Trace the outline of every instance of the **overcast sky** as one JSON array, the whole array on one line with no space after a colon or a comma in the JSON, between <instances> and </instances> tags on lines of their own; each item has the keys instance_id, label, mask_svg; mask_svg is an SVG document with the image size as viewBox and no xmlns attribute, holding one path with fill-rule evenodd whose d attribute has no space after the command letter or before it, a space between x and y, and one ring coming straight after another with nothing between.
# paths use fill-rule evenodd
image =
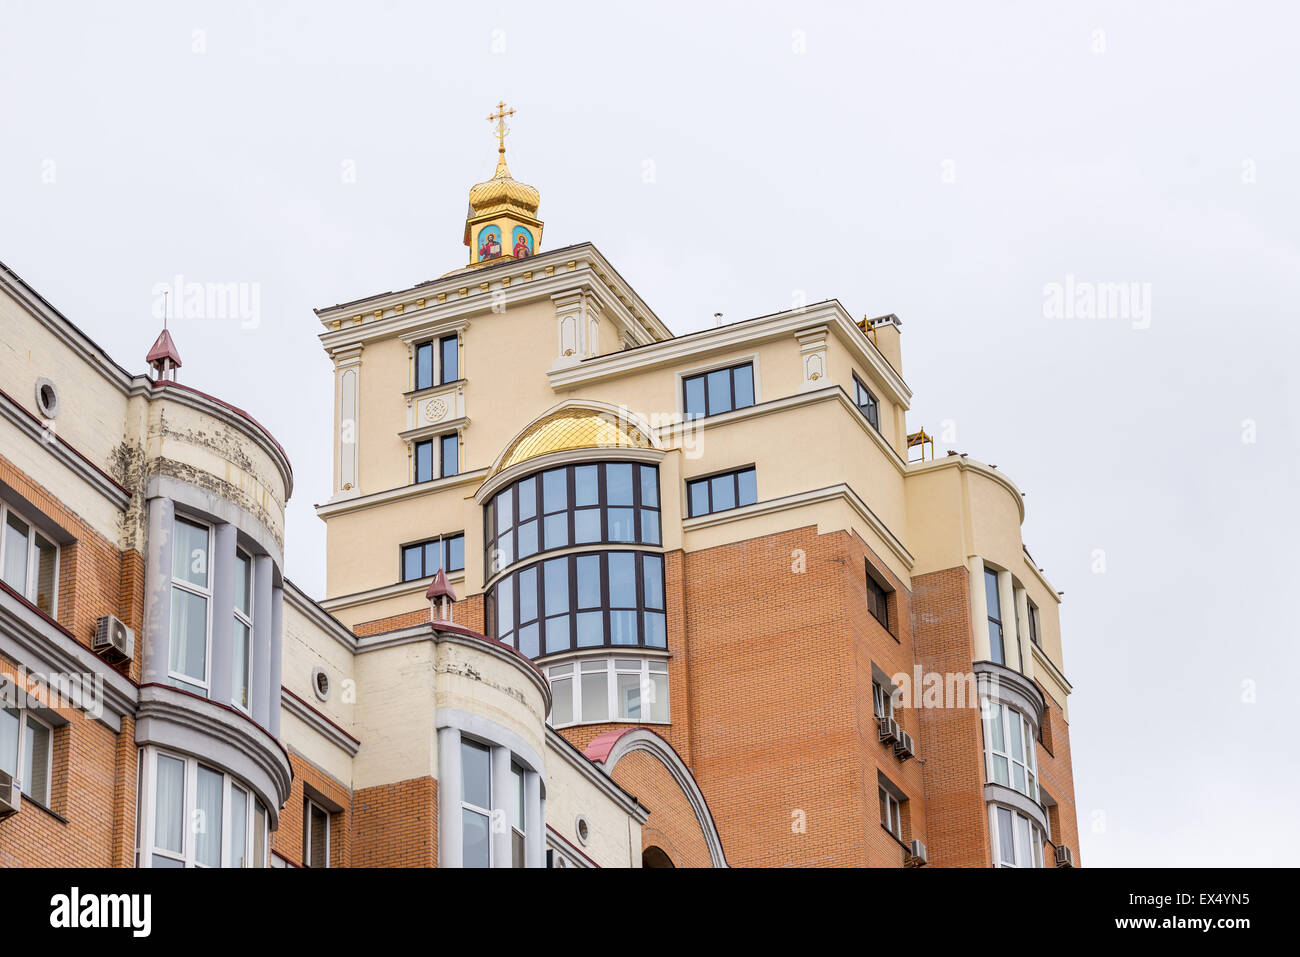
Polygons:
<instances>
[{"instance_id":1,"label":"overcast sky","mask_svg":"<svg viewBox=\"0 0 1300 957\"><path fill-rule=\"evenodd\" d=\"M1062 610L1082 859L1086 865L1291 864L1300 849L1296 621L1300 398L1287 376L1297 358L1296 303L1300 298L1300 78L1294 54L1300 18L1279 4L986 4L540 4L292 3L54 3L0 0L0 257L128 368L138 371L158 329L152 298L160 282L242 283L260 297L258 322L179 319L172 327L184 362L183 381L248 409L288 448L297 480L288 520L287 572L313 595L323 591L323 527L311 507L329 495L332 380L311 309L429 280L466 261L462 232L468 186L492 175L495 145L484 117L501 97L517 109L508 143L511 172L542 191L543 249L592 240L676 333L785 309L797 298L837 298L855 315L897 314L903 321L904 374L916 396L908 423L1008 472L1028 493L1024 540L1066 601ZM1124 284L1133 297L1090 319L1085 298L1101 284Z\"/></svg>"}]
</instances>

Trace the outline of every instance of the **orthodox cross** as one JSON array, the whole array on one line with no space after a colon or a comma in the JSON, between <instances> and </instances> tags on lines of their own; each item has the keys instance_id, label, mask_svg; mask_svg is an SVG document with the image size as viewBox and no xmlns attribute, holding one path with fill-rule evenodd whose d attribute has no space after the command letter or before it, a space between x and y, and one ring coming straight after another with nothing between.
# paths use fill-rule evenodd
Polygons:
<instances>
[{"instance_id":1,"label":"orthodox cross","mask_svg":"<svg viewBox=\"0 0 1300 957\"><path fill-rule=\"evenodd\" d=\"M504 153L504 138L511 131L505 122L505 118L515 113L514 107L507 110L503 101L499 101L497 109L486 118L494 124L494 134L498 138L500 151Z\"/></svg>"}]
</instances>

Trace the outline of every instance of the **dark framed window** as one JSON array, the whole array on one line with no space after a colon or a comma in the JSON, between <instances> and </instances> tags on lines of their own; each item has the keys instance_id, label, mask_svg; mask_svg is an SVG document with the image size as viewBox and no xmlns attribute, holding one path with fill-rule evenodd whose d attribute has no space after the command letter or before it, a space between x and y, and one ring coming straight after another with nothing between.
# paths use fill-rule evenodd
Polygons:
<instances>
[{"instance_id":1,"label":"dark framed window","mask_svg":"<svg viewBox=\"0 0 1300 957\"><path fill-rule=\"evenodd\" d=\"M709 416L755 405L755 399L752 361L733 366L683 378L683 408L687 418Z\"/></svg>"},{"instance_id":2,"label":"dark framed window","mask_svg":"<svg viewBox=\"0 0 1300 957\"><path fill-rule=\"evenodd\" d=\"M434 476L433 451L433 443L430 439L415 443L414 450L414 482L418 483L431 481Z\"/></svg>"},{"instance_id":3,"label":"dark framed window","mask_svg":"<svg viewBox=\"0 0 1300 957\"><path fill-rule=\"evenodd\" d=\"M443 384L454 382L459 379L458 346L458 335L450 335L440 339L440 359L439 382Z\"/></svg>"},{"instance_id":4,"label":"dark framed window","mask_svg":"<svg viewBox=\"0 0 1300 957\"><path fill-rule=\"evenodd\" d=\"M872 426L878 431L880 430L879 419L879 408L878 401L872 392L866 388L855 373L853 377L854 393L854 401Z\"/></svg>"},{"instance_id":5,"label":"dark framed window","mask_svg":"<svg viewBox=\"0 0 1300 957\"><path fill-rule=\"evenodd\" d=\"M984 573L985 579L986 597L991 660L999 664L1006 664L1003 638L1002 615L1000 607L1000 603L997 572L986 568Z\"/></svg>"},{"instance_id":6,"label":"dark framed window","mask_svg":"<svg viewBox=\"0 0 1300 957\"><path fill-rule=\"evenodd\" d=\"M757 500L756 481L756 471L754 467L742 469L687 481L688 515L693 517L755 504Z\"/></svg>"},{"instance_id":7,"label":"dark framed window","mask_svg":"<svg viewBox=\"0 0 1300 957\"><path fill-rule=\"evenodd\" d=\"M401 581L412 581L432 576L440 569L451 572L464 570L464 533L457 533L401 546Z\"/></svg>"},{"instance_id":8,"label":"dark framed window","mask_svg":"<svg viewBox=\"0 0 1300 957\"><path fill-rule=\"evenodd\" d=\"M1039 609L1032 601L1028 601L1028 624L1030 640L1035 645L1042 648L1039 628Z\"/></svg>"},{"instance_id":9,"label":"dark framed window","mask_svg":"<svg viewBox=\"0 0 1300 957\"><path fill-rule=\"evenodd\" d=\"M415 345L415 374L414 389L419 390L429 388L434 385L434 348L432 342L425 342Z\"/></svg>"},{"instance_id":10,"label":"dark framed window","mask_svg":"<svg viewBox=\"0 0 1300 957\"><path fill-rule=\"evenodd\" d=\"M488 577L518 561L540 553L574 545L595 544L640 544L657 545L661 544L660 503L657 466L626 462L611 462L564 466L524 477L496 494L484 511L485 568Z\"/></svg>"},{"instance_id":11,"label":"dark framed window","mask_svg":"<svg viewBox=\"0 0 1300 957\"><path fill-rule=\"evenodd\" d=\"M890 630L887 602L889 590L876 580L868 563L866 576L867 606L869 611L886 630Z\"/></svg>"},{"instance_id":12,"label":"dark framed window","mask_svg":"<svg viewBox=\"0 0 1300 957\"><path fill-rule=\"evenodd\" d=\"M637 647L666 648L666 612L663 556L625 550L570 555L534 562L500 579L486 595L487 632L532 658L579 649L607 647Z\"/></svg>"},{"instance_id":13,"label":"dark framed window","mask_svg":"<svg viewBox=\"0 0 1300 957\"><path fill-rule=\"evenodd\" d=\"M442 477L454 476L459 473L459 436L457 432L440 437L440 473Z\"/></svg>"}]
</instances>

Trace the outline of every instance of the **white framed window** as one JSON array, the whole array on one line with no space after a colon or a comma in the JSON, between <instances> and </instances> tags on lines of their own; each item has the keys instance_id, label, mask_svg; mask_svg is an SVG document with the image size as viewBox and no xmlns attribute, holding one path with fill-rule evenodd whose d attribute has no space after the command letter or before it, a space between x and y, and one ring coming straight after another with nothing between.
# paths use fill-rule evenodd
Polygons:
<instances>
[{"instance_id":1,"label":"white framed window","mask_svg":"<svg viewBox=\"0 0 1300 957\"><path fill-rule=\"evenodd\" d=\"M994 866L999 867L1027 867L1044 868L1043 850L1044 836L1037 824L1018 812L998 805L990 805L989 810Z\"/></svg>"},{"instance_id":2,"label":"white framed window","mask_svg":"<svg viewBox=\"0 0 1300 957\"><path fill-rule=\"evenodd\" d=\"M26 708L7 708L0 708L0 768L12 776L25 796L44 807L49 807L52 784L53 748L53 727Z\"/></svg>"},{"instance_id":3,"label":"white framed window","mask_svg":"<svg viewBox=\"0 0 1300 957\"><path fill-rule=\"evenodd\" d=\"M893 718L893 689L886 690L880 681L873 680L873 709L876 719Z\"/></svg>"},{"instance_id":4,"label":"white framed window","mask_svg":"<svg viewBox=\"0 0 1300 957\"><path fill-rule=\"evenodd\" d=\"M1034 727L1028 718L1012 708L984 697L982 705L988 781L1014 788L1037 802L1038 794Z\"/></svg>"},{"instance_id":5,"label":"white framed window","mask_svg":"<svg viewBox=\"0 0 1300 957\"><path fill-rule=\"evenodd\" d=\"M901 813L901 804L896 796L882 786L878 786L881 825L897 839L901 841L903 836Z\"/></svg>"},{"instance_id":6,"label":"white framed window","mask_svg":"<svg viewBox=\"0 0 1300 957\"><path fill-rule=\"evenodd\" d=\"M509 792L512 858L511 868L526 868L526 805L525 772L519 765L512 763L510 770Z\"/></svg>"},{"instance_id":7,"label":"white framed window","mask_svg":"<svg viewBox=\"0 0 1300 957\"><path fill-rule=\"evenodd\" d=\"M58 546L39 531L31 520L0 500L0 580L16 591L50 617L55 617L57 608L58 568Z\"/></svg>"},{"instance_id":8,"label":"white framed window","mask_svg":"<svg viewBox=\"0 0 1300 957\"><path fill-rule=\"evenodd\" d=\"M234 618L232 634L232 704L246 712L250 710L249 695L251 671L253 624L253 594L254 574L252 557L241 550L237 550L234 565L235 576L234 589Z\"/></svg>"},{"instance_id":9,"label":"white framed window","mask_svg":"<svg viewBox=\"0 0 1300 957\"><path fill-rule=\"evenodd\" d=\"M169 676L178 687L207 697L209 687L209 671L211 642L212 588L211 555L212 527L177 514L173 529Z\"/></svg>"},{"instance_id":10,"label":"white framed window","mask_svg":"<svg viewBox=\"0 0 1300 957\"><path fill-rule=\"evenodd\" d=\"M236 778L188 756L147 747L141 756L140 804L137 861L139 866L156 868L217 867L267 867L268 813L259 800Z\"/></svg>"},{"instance_id":11,"label":"white framed window","mask_svg":"<svg viewBox=\"0 0 1300 957\"><path fill-rule=\"evenodd\" d=\"M491 751L488 747L466 739L461 740L461 782L462 866L468 868L486 868L492 866L491 799L492 792Z\"/></svg>"},{"instance_id":12,"label":"white framed window","mask_svg":"<svg viewBox=\"0 0 1300 957\"><path fill-rule=\"evenodd\" d=\"M315 868L328 868L330 864L330 843L331 817L328 811L309 799L306 798L304 820L304 852L303 857L305 866Z\"/></svg>"},{"instance_id":13,"label":"white framed window","mask_svg":"<svg viewBox=\"0 0 1300 957\"><path fill-rule=\"evenodd\" d=\"M630 721L665 724L670 722L668 664L665 658L647 658L595 657L554 665L547 669L552 691L552 711L549 719L553 727L610 721Z\"/></svg>"}]
</instances>

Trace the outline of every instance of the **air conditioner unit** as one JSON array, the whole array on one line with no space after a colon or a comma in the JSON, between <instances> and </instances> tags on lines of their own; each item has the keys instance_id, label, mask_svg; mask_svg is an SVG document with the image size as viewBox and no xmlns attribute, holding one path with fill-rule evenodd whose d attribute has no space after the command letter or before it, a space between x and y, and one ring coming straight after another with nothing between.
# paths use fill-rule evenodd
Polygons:
<instances>
[{"instance_id":1,"label":"air conditioner unit","mask_svg":"<svg viewBox=\"0 0 1300 957\"><path fill-rule=\"evenodd\" d=\"M894 747L896 757L900 760L905 760L914 756L914 742L909 733L900 730L898 734Z\"/></svg>"},{"instance_id":2,"label":"air conditioner unit","mask_svg":"<svg viewBox=\"0 0 1300 957\"><path fill-rule=\"evenodd\" d=\"M20 811L21 806L21 793L19 787L10 774L4 771L0 771L0 820Z\"/></svg>"},{"instance_id":3,"label":"air conditioner unit","mask_svg":"<svg viewBox=\"0 0 1300 957\"><path fill-rule=\"evenodd\" d=\"M1072 850L1067 846L1061 845L1056 847L1055 852L1055 862L1057 867L1069 868L1073 867L1073 857Z\"/></svg>"},{"instance_id":4,"label":"air conditioner unit","mask_svg":"<svg viewBox=\"0 0 1300 957\"><path fill-rule=\"evenodd\" d=\"M908 858L907 862L908 866L921 866L926 864L928 859L926 846L922 841L913 839L910 843Z\"/></svg>"},{"instance_id":5,"label":"air conditioner unit","mask_svg":"<svg viewBox=\"0 0 1300 957\"><path fill-rule=\"evenodd\" d=\"M114 664L131 660L134 655L134 632L113 614L98 618L95 635L92 644L92 650Z\"/></svg>"},{"instance_id":6,"label":"air conditioner unit","mask_svg":"<svg viewBox=\"0 0 1300 957\"><path fill-rule=\"evenodd\" d=\"M888 717L882 717L878 719L879 721L879 739L883 742L891 742L897 740L899 733L899 728L895 719Z\"/></svg>"}]
</instances>

